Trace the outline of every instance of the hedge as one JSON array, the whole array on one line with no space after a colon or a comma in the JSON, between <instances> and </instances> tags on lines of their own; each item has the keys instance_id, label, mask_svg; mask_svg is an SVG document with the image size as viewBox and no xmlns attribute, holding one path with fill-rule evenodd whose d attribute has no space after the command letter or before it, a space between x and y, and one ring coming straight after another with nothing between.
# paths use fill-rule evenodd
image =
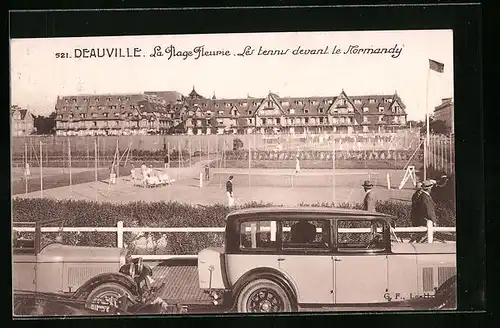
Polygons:
<instances>
[{"instance_id":1,"label":"hedge","mask_svg":"<svg viewBox=\"0 0 500 328\"><path fill-rule=\"evenodd\" d=\"M225 223L224 218L231 211L227 206L219 204L207 206L197 206L175 202L135 202L124 204L117 204L82 201L42 199L13 199L13 222L31 222L56 218L66 218L65 226L82 227L102 227L115 226L119 220L123 221L125 227L223 227ZM154 240L164 239L167 243L159 249L148 250L154 254L195 254L205 247L223 245L223 233L147 233L145 237L150 237ZM65 233L65 243L74 245L116 247L116 233L88 232L90 233ZM398 227L411 226L409 216L411 205L401 202L386 201L377 203L376 207L377 211L395 216L395 222ZM438 204L436 210L440 226L455 226L455 211ZM318 203L314 204L300 204L300 206L321 206L349 208L361 208L361 204L349 204ZM271 204L253 202L237 207L242 208L272 206ZM130 233L125 233L123 241L130 246L135 237Z\"/></svg>"}]
</instances>

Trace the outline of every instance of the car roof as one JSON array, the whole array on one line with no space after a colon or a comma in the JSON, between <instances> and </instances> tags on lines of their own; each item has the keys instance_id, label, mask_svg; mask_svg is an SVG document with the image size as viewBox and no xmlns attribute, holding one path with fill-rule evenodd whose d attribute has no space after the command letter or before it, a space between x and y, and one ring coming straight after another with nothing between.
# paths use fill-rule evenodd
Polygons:
<instances>
[{"instance_id":1,"label":"car roof","mask_svg":"<svg viewBox=\"0 0 500 328\"><path fill-rule=\"evenodd\" d=\"M393 217L386 214L361 210L329 207L258 207L256 208L249 208L236 210L229 213L226 219L231 220L243 216L251 216L259 214L326 214L334 216L345 216L345 219L354 220L364 217L372 217L389 219ZM311 219L304 216L304 220Z\"/></svg>"}]
</instances>

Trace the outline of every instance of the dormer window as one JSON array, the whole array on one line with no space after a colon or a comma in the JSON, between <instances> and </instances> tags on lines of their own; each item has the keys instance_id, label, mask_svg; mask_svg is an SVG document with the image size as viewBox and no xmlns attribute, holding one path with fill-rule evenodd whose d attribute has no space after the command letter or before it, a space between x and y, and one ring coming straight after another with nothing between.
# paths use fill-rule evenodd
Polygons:
<instances>
[{"instance_id":1,"label":"dormer window","mask_svg":"<svg viewBox=\"0 0 500 328\"><path fill-rule=\"evenodd\" d=\"M103 107L102 106L98 106L98 109L101 110L102 110Z\"/></svg>"},{"instance_id":2,"label":"dormer window","mask_svg":"<svg viewBox=\"0 0 500 328\"><path fill-rule=\"evenodd\" d=\"M384 115L383 117L383 115L379 115L379 122L383 122Z\"/></svg>"},{"instance_id":3,"label":"dormer window","mask_svg":"<svg viewBox=\"0 0 500 328\"><path fill-rule=\"evenodd\" d=\"M99 102L99 98L97 96L94 100L97 102Z\"/></svg>"},{"instance_id":4,"label":"dormer window","mask_svg":"<svg viewBox=\"0 0 500 328\"><path fill-rule=\"evenodd\" d=\"M383 106L379 106L378 110L379 108L379 112L383 112L384 111L384 107Z\"/></svg>"},{"instance_id":5,"label":"dormer window","mask_svg":"<svg viewBox=\"0 0 500 328\"><path fill-rule=\"evenodd\" d=\"M304 113L307 113L305 114L309 113L309 110L308 109L304 109Z\"/></svg>"},{"instance_id":6,"label":"dormer window","mask_svg":"<svg viewBox=\"0 0 500 328\"><path fill-rule=\"evenodd\" d=\"M126 97L125 100L128 101L130 100L130 97Z\"/></svg>"},{"instance_id":7,"label":"dormer window","mask_svg":"<svg viewBox=\"0 0 500 328\"><path fill-rule=\"evenodd\" d=\"M122 105L120 107L122 110L126 108L124 107L126 106Z\"/></svg>"},{"instance_id":8,"label":"dormer window","mask_svg":"<svg viewBox=\"0 0 500 328\"><path fill-rule=\"evenodd\" d=\"M120 113L116 112L114 114L115 117L119 117Z\"/></svg>"},{"instance_id":9,"label":"dormer window","mask_svg":"<svg viewBox=\"0 0 500 328\"><path fill-rule=\"evenodd\" d=\"M387 103L391 103L392 100L390 98L386 98L385 101Z\"/></svg>"},{"instance_id":10,"label":"dormer window","mask_svg":"<svg viewBox=\"0 0 500 328\"><path fill-rule=\"evenodd\" d=\"M356 104L361 104L361 100L359 99L355 99L354 102Z\"/></svg>"},{"instance_id":11,"label":"dormer window","mask_svg":"<svg viewBox=\"0 0 500 328\"><path fill-rule=\"evenodd\" d=\"M400 112L400 106L394 106L393 109L393 113L394 111L398 113Z\"/></svg>"},{"instance_id":12,"label":"dormer window","mask_svg":"<svg viewBox=\"0 0 500 328\"><path fill-rule=\"evenodd\" d=\"M248 115L252 115L252 111L250 109L248 112Z\"/></svg>"},{"instance_id":13,"label":"dormer window","mask_svg":"<svg viewBox=\"0 0 500 328\"><path fill-rule=\"evenodd\" d=\"M103 116L107 118L108 117L108 113L104 113Z\"/></svg>"},{"instance_id":14,"label":"dormer window","mask_svg":"<svg viewBox=\"0 0 500 328\"><path fill-rule=\"evenodd\" d=\"M70 101L67 99L65 99L65 103L68 103Z\"/></svg>"},{"instance_id":15,"label":"dormer window","mask_svg":"<svg viewBox=\"0 0 500 328\"><path fill-rule=\"evenodd\" d=\"M244 102L240 104L244 107L245 107L249 104L246 102Z\"/></svg>"},{"instance_id":16,"label":"dormer window","mask_svg":"<svg viewBox=\"0 0 500 328\"><path fill-rule=\"evenodd\" d=\"M111 100L110 96L109 98L108 96L106 99L107 102L110 102Z\"/></svg>"},{"instance_id":17,"label":"dormer window","mask_svg":"<svg viewBox=\"0 0 500 328\"><path fill-rule=\"evenodd\" d=\"M86 116L85 112L84 114L83 112L80 116L81 118L85 118Z\"/></svg>"},{"instance_id":18,"label":"dormer window","mask_svg":"<svg viewBox=\"0 0 500 328\"><path fill-rule=\"evenodd\" d=\"M84 102L88 102L90 100L88 98L84 98Z\"/></svg>"},{"instance_id":19,"label":"dormer window","mask_svg":"<svg viewBox=\"0 0 500 328\"><path fill-rule=\"evenodd\" d=\"M364 108L363 106L363 112L369 112L369 108L365 106Z\"/></svg>"},{"instance_id":20,"label":"dormer window","mask_svg":"<svg viewBox=\"0 0 500 328\"><path fill-rule=\"evenodd\" d=\"M117 100L120 101L122 100L121 97L118 97Z\"/></svg>"},{"instance_id":21,"label":"dormer window","mask_svg":"<svg viewBox=\"0 0 500 328\"><path fill-rule=\"evenodd\" d=\"M73 103L76 103L77 101L77 99L75 98L73 98Z\"/></svg>"},{"instance_id":22,"label":"dormer window","mask_svg":"<svg viewBox=\"0 0 500 328\"><path fill-rule=\"evenodd\" d=\"M72 119L73 119L74 115L73 117L73 114L69 114L69 118Z\"/></svg>"},{"instance_id":23,"label":"dormer window","mask_svg":"<svg viewBox=\"0 0 500 328\"><path fill-rule=\"evenodd\" d=\"M316 100L312 100L309 102L313 105L316 105L317 103L317 101Z\"/></svg>"},{"instance_id":24,"label":"dormer window","mask_svg":"<svg viewBox=\"0 0 500 328\"><path fill-rule=\"evenodd\" d=\"M218 113L219 115L223 115L225 113L221 110L219 110Z\"/></svg>"},{"instance_id":25,"label":"dormer window","mask_svg":"<svg viewBox=\"0 0 500 328\"><path fill-rule=\"evenodd\" d=\"M253 102L254 107L255 106L259 104L257 102Z\"/></svg>"},{"instance_id":26,"label":"dormer window","mask_svg":"<svg viewBox=\"0 0 500 328\"><path fill-rule=\"evenodd\" d=\"M219 106L218 102L217 104L216 102L215 107L218 108Z\"/></svg>"},{"instance_id":27,"label":"dormer window","mask_svg":"<svg viewBox=\"0 0 500 328\"><path fill-rule=\"evenodd\" d=\"M138 106L141 108L144 108L144 104L142 104Z\"/></svg>"},{"instance_id":28,"label":"dormer window","mask_svg":"<svg viewBox=\"0 0 500 328\"><path fill-rule=\"evenodd\" d=\"M363 116L363 122L366 123L368 122L368 117L367 116Z\"/></svg>"},{"instance_id":29,"label":"dormer window","mask_svg":"<svg viewBox=\"0 0 500 328\"><path fill-rule=\"evenodd\" d=\"M232 105L229 103L225 103L225 107L229 107Z\"/></svg>"},{"instance_id":30,"label":"dormer window","mask_svg":"<svg viewBox=\"0 0 500 328\"><path fill-rule=\"evenodd\" d=\"M324 109L322 108L321 108L317 111L320 113L324 113Z\"/></svg>"},{"instance_id":31,"label":"dormer window","mask_svg":"<svg viewBox=\"0 0 500 328\"><path fill-rule=\"evenodd\" d=\"M290 114L295 114L295 111L292 107L289 111Z\"/></svg>"},{"instance_id":32,"label":"dormer window","mask_svg":"<svg viewBox=\"0 0 500 328\"><path fill-rule=\"evenodd\" d=\"M207 103L205 103L204 102L203 107L207 107Z\"/></svg>"},{"instance_id":33,"label":"dormer window","mask_svg":"<svg viewBox=\"0 0 500 328\"><path fill-rule=\"evenodd\" d=\"M340 101L340 105L344 106L345 104L346 106L346 100L345 99L341 99Z\"/></svg>"},{"instance_id":34,"label":"dormer window","mask_svg":"<svg viewBox=\"0 0 500 328\"><path fill-rule=\"evenodd\" d=\"M369 99L369 103L375 103L375 99Z\"/></svg>"}]
</instances>

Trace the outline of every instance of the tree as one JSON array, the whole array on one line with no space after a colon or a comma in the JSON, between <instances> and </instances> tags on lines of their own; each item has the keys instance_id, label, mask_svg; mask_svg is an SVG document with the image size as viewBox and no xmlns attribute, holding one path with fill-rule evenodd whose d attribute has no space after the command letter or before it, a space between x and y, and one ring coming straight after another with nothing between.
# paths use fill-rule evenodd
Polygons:
<instances>
[{"instance_id":1,"label":"tree","mask_svg":"<svg viewBox=\"0 0 500 328\"><path fill-rule=\"evenodd\" d=\"M40 115L36 116L34 119L34 125L37 131L37 134L42 135L51 134L55 134L55 123L56 113L52 112L48 117Z\"/></svg>"}]
</instances>

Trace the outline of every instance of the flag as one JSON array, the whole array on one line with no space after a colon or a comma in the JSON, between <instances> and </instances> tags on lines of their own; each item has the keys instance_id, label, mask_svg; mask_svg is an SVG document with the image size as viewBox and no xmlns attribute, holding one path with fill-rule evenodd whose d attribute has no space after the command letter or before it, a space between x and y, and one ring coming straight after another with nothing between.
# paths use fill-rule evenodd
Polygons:
<instances>
[{"instance_id":1,"label":"flag","mask_svg":"<svg viewBox=\"0 0 500 328\"><path fill-rule=\"evenodd\" d=\"M439 73L443 73L444 71L444 64L433 60L429 59L429 67L430 69L435 71Z\"/></svg>"}]
</instances>

